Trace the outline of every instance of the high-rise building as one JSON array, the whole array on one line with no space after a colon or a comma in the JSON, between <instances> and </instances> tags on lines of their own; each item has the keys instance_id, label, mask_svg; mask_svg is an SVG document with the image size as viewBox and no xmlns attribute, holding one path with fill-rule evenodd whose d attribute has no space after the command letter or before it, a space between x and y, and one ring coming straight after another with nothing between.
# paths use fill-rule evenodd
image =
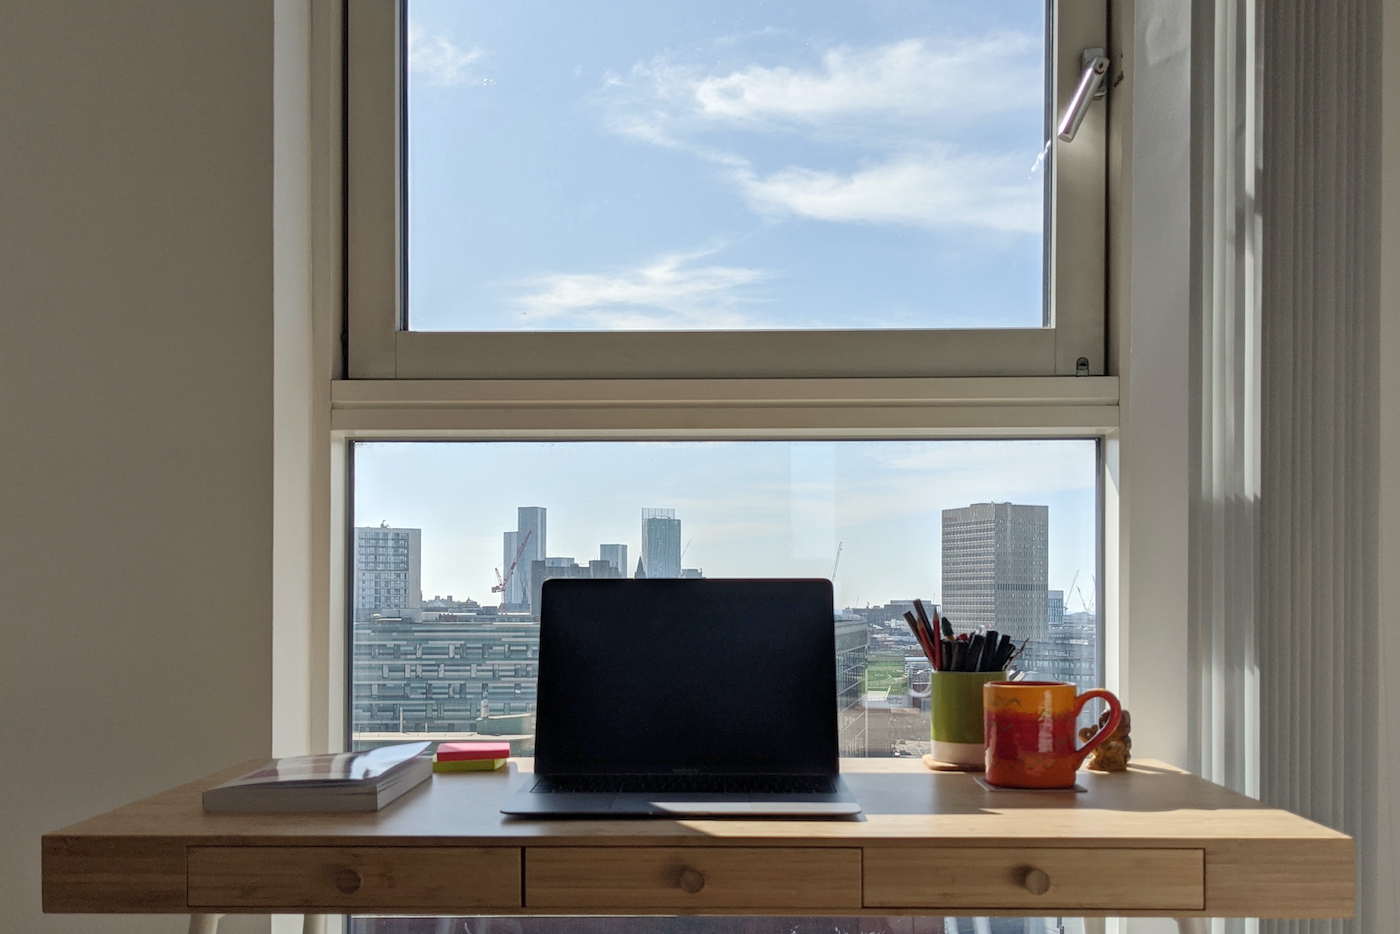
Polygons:
<instances>
[{"instance_id":1,"label":"high-rise building","mask_svg":"<svg viewBox=\"0 0 1400 934\"><path fill-rule=\"evenodd\" d=\"M983 628L1010 634L1018 643L1027 639L1040 644L1048 639L1048 506L1004 503L982 503L942 511L942 610L961 632Z\"/></svg>"},{"instance_id":2,"label":"high-rise building","mask_svg":"<svg viewBox=\"0 0 1400 934\"><path fill-rule=\"evenodd\" d=\"M600 559L609 562L618 572L619 576L624 576L628 573L627 544L601 544L600 549Z\"/></svg>"},{"instance_id":3,"label":"high-rise building","mask_svg":"<svg viewBox=\"0 0 1400 934\"><path fill-rule=\"evenodd\" d=\"M354 620L366 620L376 615L417 620L421 612L421 529L389 527L387 522L377 527L356 527L354 542Z\"/></svg>"},{"instance_id":4,"label":"high-rise building","mask_svg":"<svg viewBox=\"0 0 1400 934\"><path fill-rule=\"evenodd\" d=\"M516 564L516 557L519 550L519 534L515 531L506 531L503 536L503 562L500 569L500 573L505 581L505 587L501 600L502 605L509 607L516 607L524 602L523 591L520 582L523 578L512 570L512 566Z\"/></svg>"},{"instance_id":5,"label":"high-rise building","mask_svg":"<svg viewBox=\"0 0 1400 934\"><path fill-rule=\"evenodd\" d=\"M519 558L507 590L505 606L521 609L528 604L531 592L531 569L534 562L545 558L547 554L547 511L545 507L523 506L517 509L518 520L513 546L507 537L507 547L511 554L507 564L519 553Z\"/></svg>"},{"instance_id":6,"label":"high-rise building","mask_svg":"<svg viewBox=\"0 0 1400 934\"><path fill-rule=\"evenodd\" d=\"M530 577L531 585L529 609L536 617L540 613L542 589L545 581L556 578L577 579L617 579L623 576L609 561L599 559L590 561L586 566L579 565L572 557L550 557L540 561L532 562Z\"/></svg>"},{"instance_id":7,"label":"high-rise building","mask_svg":"<svg viewBox=\"0 0 1400 934\"><path fill-rule=\"evenodd\" d=\"M643 508L642 513L642 531L641 560L647 579L681 578L681 521L675 518L675 509Z\"/></svg>"}]
</instances>

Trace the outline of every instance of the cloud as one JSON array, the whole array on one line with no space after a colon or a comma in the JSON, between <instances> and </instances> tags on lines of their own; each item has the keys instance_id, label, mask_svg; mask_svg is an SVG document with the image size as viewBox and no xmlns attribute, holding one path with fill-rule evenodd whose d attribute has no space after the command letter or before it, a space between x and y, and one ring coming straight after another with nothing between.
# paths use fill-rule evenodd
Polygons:
<instances>
[{"instance_id":1,"label":"cloud","mask_svg":"<svg viewBox=\"0 0 1400 934\"><path fill-rule=\"evenodd\" d=\"M922 118L985 115L1041 105L1044 79L1038 41L1026 34L1005 33L935 45L923 39L908 39L888 45L868 48L839 47L825 52L819 68L801 69L785 66L751 66L723 75L708 75L694 67L659 58L633 66L629 81L613 77L606 88L631 108L649 101L652 109L640 118L651 125L684 121L768 129L790 124L825 125L862 118Z\"/></svg>"},{"instance_id":2,"label":"cloud","mask_svg":"<svg viewBox=\"0 0 1400 934\"><path fill-rule=\"evenodd\" d=\"M763 270L718 265L696 266L691 264L708 253L668 254L651 263L613 275L590 274L553 274L534 277L525 281L529 291L513 300L523 314L542 327L569 325L622 329L744 328L754 326L737 308L748 299L741 290L767 277Z\"/></svg>"},{"instance_id":3,"label":"cloud","mask_svg":"<svg viewBox=\"0 0 1400 934\"><path fill-rule=\"evenodd\" d=\"M1041 233L1043 218L1041 180L1028 181L1024 157L956 155L943 146L918 154L907 154L849 175L790 167L761 178L748 169L735 175L751 205L760 212L838 222L902 224L934 229L975 227L1013 233Z\"/></svg>"},{"instance_id":4,"label":"cloud","mask_svg":"<svg viewBox=\"0 0 1400 934\"><path fill-rule=\"evenodd\" d=\"M439 35L428 35L421 26L410 24L408 30L408 63L410 71L421 75L432 85L443 87L460 85L477 80L470 72L470 67L482 58L484 53L478 48L463 50L450 39ZM487 83L491 79L481 79Z\"/></svg>"},{"instance_id":5,"label":"cloud","mask_svg":"<svg viewBox=\"0 0 1400 934\"><path fill-rule=\"evenodd\" d=\"M1024 129L1026 109L1038 116L1043 104L1043 52L1038 38L1019 33L998 33L953 41L912 38L880 46L832 48L810 67L747 65L718 75L661 56L633 67L630 75L609 77L599 97L609 130L650 145L683 151L713 164L755 211L771 219L802 218L831 223L901 225L937 230L981 229L1004 233L1042 233L1044 174L1032 169L1033 154L988 145L1009 122ZM823 144L839 143L841 154L824 145L810 147L799 164L761 166L774 153L755 137L780 129ZM838 161L813 165L821 152ZM978 122L984 129L968 131L969 122ZM851 155L865 156L853 165Z\"/></svg>"}]
</instances>

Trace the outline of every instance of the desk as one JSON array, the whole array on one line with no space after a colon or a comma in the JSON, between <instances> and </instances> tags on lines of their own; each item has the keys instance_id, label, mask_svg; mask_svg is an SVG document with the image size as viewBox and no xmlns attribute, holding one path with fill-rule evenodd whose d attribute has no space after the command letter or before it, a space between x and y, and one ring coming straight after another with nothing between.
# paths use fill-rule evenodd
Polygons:
<instances>
[{"instance_id":1,"label":"desk","mask_svg":"<svg viewBox=\"0 0 1400 934\"><path fill-rule=\"evenodd\" d=\"M1350 917L1353 903L1354 856L1352 838L1159 763L1138 761L1128 773L1080 773L1088 792L988 792L965 773L931 773L913 759L843 759L842 773L865 810L852 820L521 820L502 817L497 808L532 762L516 759L508 771L438 775L380 812L365 814L205 814L199 792L263 763L251 762L44 836L43 901L45 912L194 913L191 931L211 931L221 913L535 914L900 915L981 915Z\"/></svg>"}]
</instances>

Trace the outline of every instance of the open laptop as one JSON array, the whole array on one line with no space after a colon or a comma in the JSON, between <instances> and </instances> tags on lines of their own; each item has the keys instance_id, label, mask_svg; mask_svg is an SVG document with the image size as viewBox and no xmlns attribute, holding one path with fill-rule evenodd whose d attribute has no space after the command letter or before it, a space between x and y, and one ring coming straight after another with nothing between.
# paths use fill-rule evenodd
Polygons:
<instances>
[{"instance_id":1,"label":"open laptop","mask_svg":"<svg viewBox=\"0 0 1400 934\"><path fill-rule=\"evenodd\" d=\"M833 594L827 580L550 580L543 582L534 774L501 810L510 815L848 816L860 813L859 805L839 776Z\"/></svg>"}]
</instances>

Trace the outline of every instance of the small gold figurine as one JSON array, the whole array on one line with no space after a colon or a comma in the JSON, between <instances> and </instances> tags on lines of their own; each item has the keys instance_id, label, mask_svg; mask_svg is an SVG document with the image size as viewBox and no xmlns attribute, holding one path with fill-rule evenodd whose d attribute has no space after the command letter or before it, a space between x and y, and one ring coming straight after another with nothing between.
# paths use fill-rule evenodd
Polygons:
<instances>
[{"instance_id":1,"label":"small gold figurine","mask_svg":"<svg viewBox=\"0 0 1400 934\"><path fill-rule=\"evenodd\" d=\"M1129 712L1124 708L1119 725L1091 755L1087 767L1092 770L1110 772L1125 771L1130 758L1131 740L1129 735L1131 724ZM1101 715L1097 726L1083 728L1079 731L1080 741L1087 741L1106 725L1110 716L1110 711L1105 710Z\"/></svg>"}]
</instances>

